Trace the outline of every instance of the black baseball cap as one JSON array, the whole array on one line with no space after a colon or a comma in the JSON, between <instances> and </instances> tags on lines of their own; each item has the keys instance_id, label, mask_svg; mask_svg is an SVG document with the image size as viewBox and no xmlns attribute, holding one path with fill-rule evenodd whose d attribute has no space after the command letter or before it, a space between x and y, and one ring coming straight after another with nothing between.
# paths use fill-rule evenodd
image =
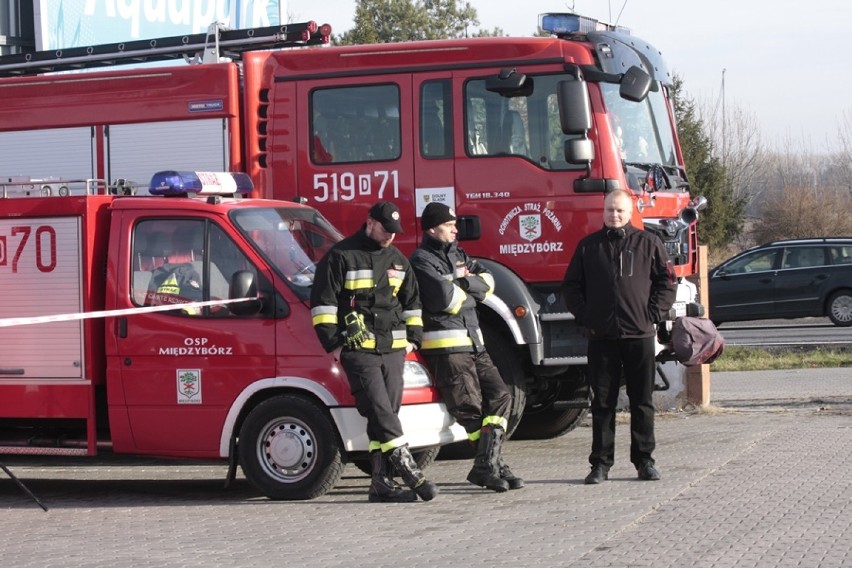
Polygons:
<instances>
[{"instance_id":1,"label":"black baseball cap","mask_svg":"<svg viewBox=\"0 0 852 568\"><path fill-rule=\"evenodd\" d=\"M369 211L369 216L373 219L381 223L385 230L391 233L402 233L403 229L400 220L400 214L399 209L394 203L387 201L381 201L372 206Z\"/></svg>"}]
</instances>

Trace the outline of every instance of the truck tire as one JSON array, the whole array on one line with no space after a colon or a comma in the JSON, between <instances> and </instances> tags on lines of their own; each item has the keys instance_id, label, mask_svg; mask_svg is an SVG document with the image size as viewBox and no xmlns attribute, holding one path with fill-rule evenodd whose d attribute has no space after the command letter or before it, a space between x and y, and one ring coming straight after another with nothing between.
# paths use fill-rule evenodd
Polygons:
<instances>
[{"instance_id":1,"label":"truck tire","mask_svg":"<svg viewBox=\"0 0 852 568\"><path fill-rule=\"evenodd\" d=\"M440 446L412 449L411 452L419 468L423 470L433 463L437 457L441 448ZM371 467L369 458L355 458L351 463L356 466L359 470L368 475L371 475Z\"/></svg>"},{"instance_id":2,"label":"truck tire","mask_svg":"<svg viewBox=\"0 0 852 568\"><path fill-rule=\"evenodd\" d=\"M336 431L327 413L315 403L303 397L289 394L271 398L257 405L246 418L241 428L238 443L240 464L247 479L266 496L275 500L304 500L322 496L334 487L341 477L344 465Z\"/></svg>"},{"instance_id":3,"label":"truck tire","mask_svg":"<svg viewBox=\"0 0 852 568\"><path fill-rule=\"evenodd\" d=\"M841 290L832 294L827 303L827 315L834 325L842 327L852 326L852 291L848 290Z\"/></svg>"},{"instance_id":4,"label":"truck tire","mask_svg":"<svg viewBox=\"0 0 852 568\"><path fill-rule=\"evenodd\" d=\"M546 382L541 393L537 393L534 400L529 399L524 415L514 435L514 439L548 439L564 435L577 427L586 418L589 407L557 409L553 404L563 400L590 401L590 389L582 377L569 380L561 379L551 379ZM579 368L568 372L580 372Z\"/></svg>"}]
</instances>

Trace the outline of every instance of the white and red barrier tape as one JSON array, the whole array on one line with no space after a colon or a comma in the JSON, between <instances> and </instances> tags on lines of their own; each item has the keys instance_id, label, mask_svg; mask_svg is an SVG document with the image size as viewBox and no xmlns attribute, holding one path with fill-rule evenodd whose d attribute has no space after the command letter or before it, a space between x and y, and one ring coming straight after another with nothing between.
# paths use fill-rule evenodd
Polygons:
<instances>
[{"instance_id":1,"label":"white and red barrier tape","mask_svg":"<svg viewBox=\"0 0 852 568\"><path fill-rule=\"evenodd\" d=\"M256 298L238 298L236 299L203 301L134 308L88 312L12 318L0 318L0 328L6 327L44 323L112 317L118 316L167 311L173 311L177 309L198 308L209 306L217 306L254 300Z\"/></svg>"}]
</instances>

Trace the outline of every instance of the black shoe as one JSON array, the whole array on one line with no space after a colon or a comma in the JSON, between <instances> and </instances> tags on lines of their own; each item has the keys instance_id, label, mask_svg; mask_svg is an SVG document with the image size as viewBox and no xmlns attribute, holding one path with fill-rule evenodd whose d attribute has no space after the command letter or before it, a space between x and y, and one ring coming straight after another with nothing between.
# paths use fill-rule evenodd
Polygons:
<instances>
[{"instance_id":1,"label":"black shoe","mask_svg":"<svg viewBox=\"0 0 852 568\"><path fill-rule=\"evenodd\" d=\"M608 479L608 474L609 468L602 465L595 465L585 479L585 484L599 484Z\"/></svg>"},{"instance_id":2,"label":"black shoe","mask_svg":"<svg viewBox=\"0 0 852 568\"><path fill-rule=\"evenodd\" d=\"M658 469L656 469L653 463L648 462L643 464L637 468L638 474L638 479L645 481L652 481L661 479L661 475Z\"/></svg>"}]
</instances>

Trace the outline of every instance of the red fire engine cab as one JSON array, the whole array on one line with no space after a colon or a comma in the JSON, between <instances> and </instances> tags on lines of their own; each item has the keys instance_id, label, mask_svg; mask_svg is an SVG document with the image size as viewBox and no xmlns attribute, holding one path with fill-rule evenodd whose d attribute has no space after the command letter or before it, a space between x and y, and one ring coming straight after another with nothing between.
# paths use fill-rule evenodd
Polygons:
<instances>
[{"instance_id":1,"label":"red fire engine cab","mask_svg":"<svg viewBox=\"0 0 852 568\"><path fill-rule=\"evenodd\" d=\"M0 180L0 397L0 454L94 455L105 448L113 453L230 461L233 477L237 463L259 491L273 499L306 499L322 495L336 484L347 461L367 460L366 422L358 413L347 381L336 359L324 352L314 334L308 298L316 261L342 236L316 209L291 202L239 198L253 189L246 174L163 172L153 176L148 196L132 196L131 185L113 186L99 180L24 179ZM433 460L441 444L467 439L466 434L449 416L425 368L414 359L406 362L404 399L400 414L408 440L422 464Z\"/></svg>"},{"instance_id":2,"label":"red fire engine cab","mask_svg":"<svg viewBox=\"0 0 852 568\"><path fill-rule=\"evenodd\" d=\"M539 24L551 37L462 39L337 47L328 47L330 28L312 23L237 31L210 30L212 34L0 57L4 104L0 110L0 175L48 175L45 164L65 166L61 174L113 179L119 171L131 179L148 179L155 164L181 168L246 171L262 197L301 200L315 207L346 234L355 231L376 199L391 199L401 207L405 231L395 243L408 254L420 243L418 216L429 201L441 201L456 209L461 245L493 271L496 291L480 312L487 344L514 395L510 428L527 437L551 437L572 429L587 413L589 390L585 380L585 341L560 296L560 282L578 240L601 226L604 193L626 187L635 195L635 223L661 236L681 279L677 305L682 315L698 294L685 277L697 272L696 218L705 201L691 198L668 91L672 78L657 49L620 28L574 14L545 14ZM213 60L227 55L232 61L30 77L57 70L103 67L122 61L179 58Z\"/></svg>"}]
</instances>

